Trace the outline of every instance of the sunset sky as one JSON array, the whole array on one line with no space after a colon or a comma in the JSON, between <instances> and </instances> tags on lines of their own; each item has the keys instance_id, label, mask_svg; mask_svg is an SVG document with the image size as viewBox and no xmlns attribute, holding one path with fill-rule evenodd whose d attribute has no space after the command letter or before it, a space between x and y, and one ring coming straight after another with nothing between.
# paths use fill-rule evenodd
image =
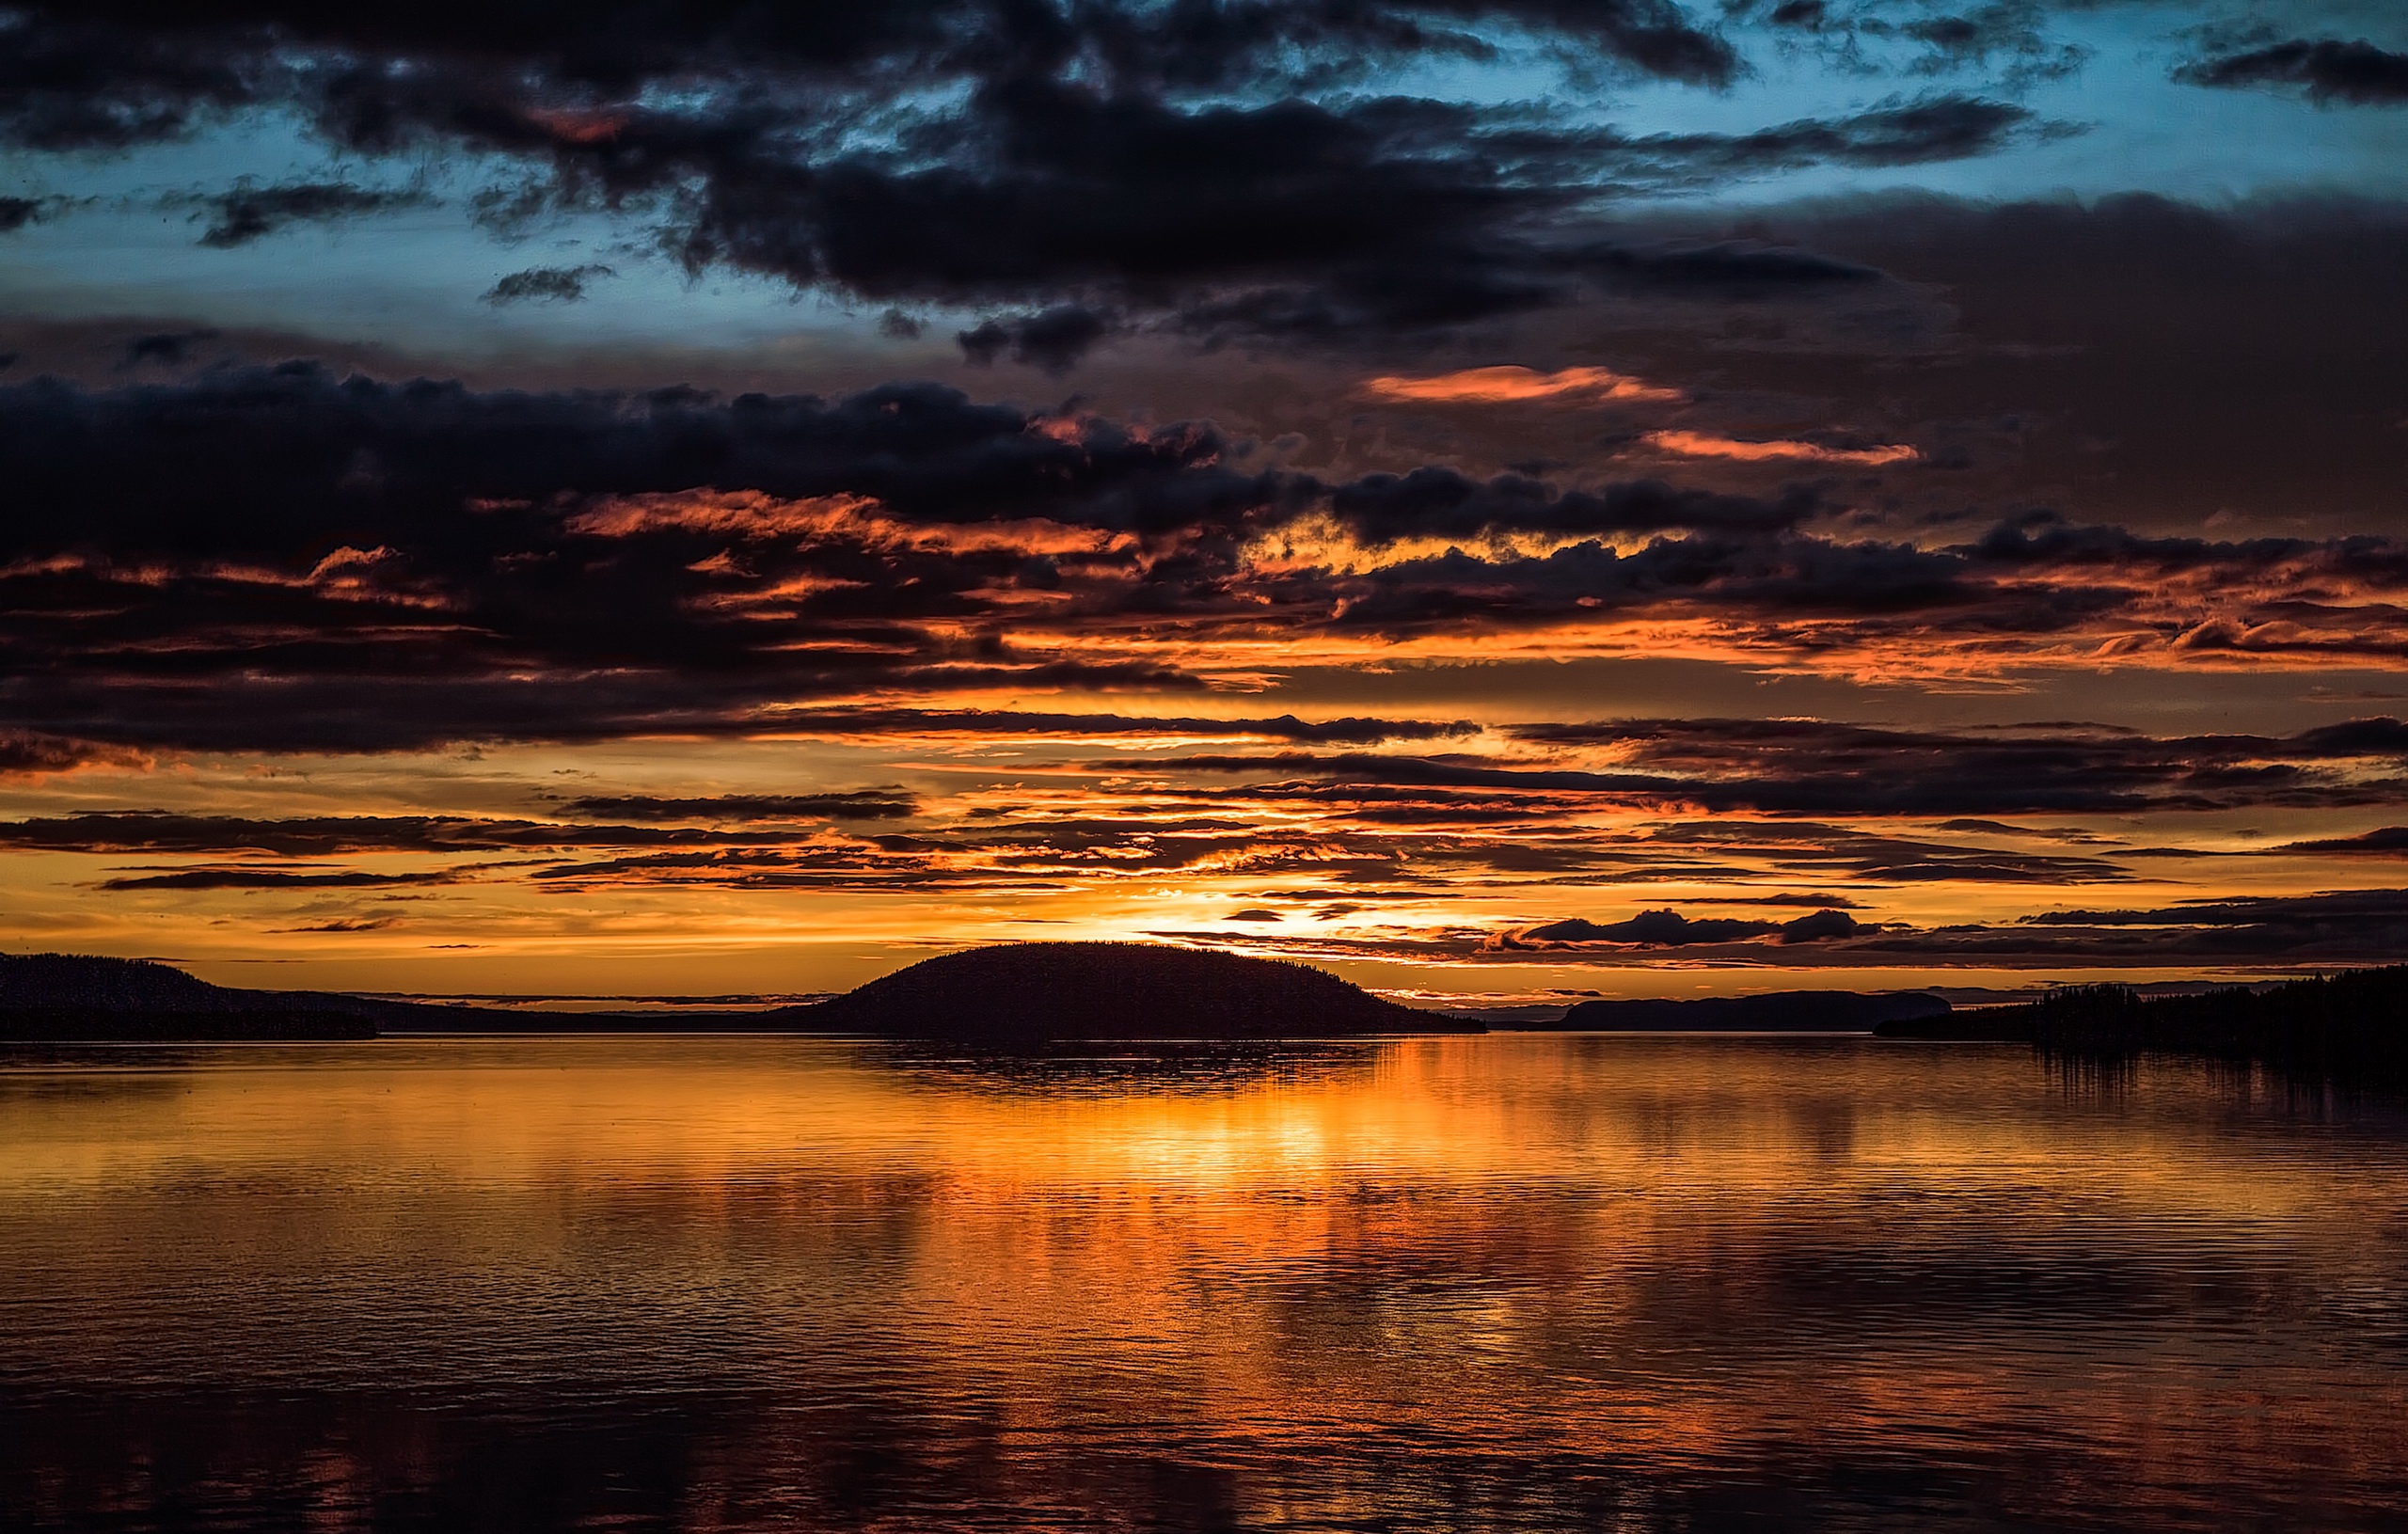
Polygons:
<instances>
[{"instance_id":1,"label":"sunset sky","mask_svg":"<svg viewBox=\"0 0 2408 1534\"><path fill-rule=\"evenodd\" d=\"M2391 0L931 0L862 5L32 0L0 8L0 928L7 949L162 957L226 984L480 994L787 996L842 988L938 949L1008 940L1139 937L1309 959L1412 1001L1941 986L1968 998L2065 978L2255 978L2408 955L2408 11Z\"/></svg>"}]
</instances>

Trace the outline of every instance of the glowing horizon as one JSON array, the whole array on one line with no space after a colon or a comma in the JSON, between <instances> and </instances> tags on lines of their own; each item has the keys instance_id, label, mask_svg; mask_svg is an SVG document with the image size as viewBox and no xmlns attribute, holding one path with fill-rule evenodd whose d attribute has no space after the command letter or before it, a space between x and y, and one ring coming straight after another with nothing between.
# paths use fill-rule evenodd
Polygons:
<instances>
[{"instance_id":1,"label":"glowing horizon","mask_svg":"<svg viewBox=\"0 0 2408 1534\"><path fill-rule=\"evenodd\" d=\"M2258 978L2379 961L2408 941L2408 545L2399 528L2408 324L2395 258L2408 217L2398 91L2408 31L2302 2L2258 8L2249 41L2213 7L2006 6L1904 21L1858 6L1403 6L1251 10L963 6L844 25L597 11L544 25L202 5L177 20L36 2L8 36L89 66L75 90L0 85L0 451L13 513L0 542L0 943L166 958L228 983L421 992L795 995L840 988L932 950L1040 936L1142 939L1304 958L1421 1003L1931 984L1976 994L2066 978Z\"/></svg>"}]
</instances>

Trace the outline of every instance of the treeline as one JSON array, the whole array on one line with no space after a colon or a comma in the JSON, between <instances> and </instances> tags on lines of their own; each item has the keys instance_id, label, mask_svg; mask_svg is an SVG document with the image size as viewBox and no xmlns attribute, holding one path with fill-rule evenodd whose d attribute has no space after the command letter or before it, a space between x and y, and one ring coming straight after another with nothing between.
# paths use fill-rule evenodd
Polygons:
<instances>
[{"instance_id":1,"label":"treeline","mask_svg":"<svg viewBox=\"0 0 2408 1534\"><path fill-rule=\"evenodd\" d=\"M2104 984L2059 988L2038 1002L2021 1006L1958 1012L1937 1026L1886 1026L1879 1032L1889 1036L2028 1040L2048 1052L2073 1057L2119 1058L2150 1053L2184 1054L2270 1067L2300 1077L2372 1085L2408 1085L2408 964L2347 972L2254 989L2235 988L2185 995L2144 997L2126 986Z\"/></svg>"}]
</instances>

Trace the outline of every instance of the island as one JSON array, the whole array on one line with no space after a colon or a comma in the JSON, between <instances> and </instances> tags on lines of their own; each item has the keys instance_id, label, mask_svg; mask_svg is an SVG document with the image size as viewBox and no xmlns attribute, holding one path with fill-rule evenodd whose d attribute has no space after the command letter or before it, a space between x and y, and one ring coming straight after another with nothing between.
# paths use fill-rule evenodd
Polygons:
<instances>
[{"instance_id":1,"label":"island","mask_svg":"<svg viewBox=\"0 0 2408 1534\"><path fill-rule=\"evenodd\" d=\"M824 1003L792 1010L807 1030L1008 1047L1082 1040L1251 1040L1485 1032L1479 1021L1393 1004L1308 964L1144 943L1059 941L1009 944L970 949L923 960Z\"/></svg>"}]
</instances>

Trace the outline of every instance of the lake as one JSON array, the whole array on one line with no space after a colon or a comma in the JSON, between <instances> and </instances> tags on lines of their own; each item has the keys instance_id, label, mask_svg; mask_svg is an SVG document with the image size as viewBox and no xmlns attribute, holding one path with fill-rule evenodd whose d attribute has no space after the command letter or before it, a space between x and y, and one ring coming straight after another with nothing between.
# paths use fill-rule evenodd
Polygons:
<instances>
[{"instance_id":1,"label":"lake","mask_svg":"<svg viewBox=\"0 0 2408 1534\"><path fill-rule=\"evenodd\" d=\"M581 1037L74 1052L0 1064L0 1525L37 1529L1656 1529L2408 1528L2408 1111L2178 1065L2070 1075L2017 1048L1799 1038L1509 1036L1011 1063L885 1046L776 1037Z\"/></svg>"}]
</instances>

